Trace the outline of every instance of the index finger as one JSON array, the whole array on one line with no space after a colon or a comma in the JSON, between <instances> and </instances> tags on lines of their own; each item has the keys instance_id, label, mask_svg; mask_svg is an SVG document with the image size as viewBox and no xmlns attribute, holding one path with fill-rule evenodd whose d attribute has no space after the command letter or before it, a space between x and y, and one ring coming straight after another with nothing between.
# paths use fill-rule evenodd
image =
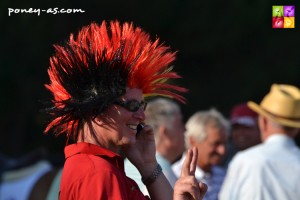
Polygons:
<instances>
[{"instance_id":1,"label":"index finger","mask_svg":"<svg viewBox=\"0 0 300 200\"><path fill-rule=\"evenodd\" d=\"M195 173L197 164L198 153L198 151L197 147L193 147L192 152L193 152L192 156L192 160L190 164L190 175L193 175L194 177Z\"/></svg>"},{"instance_id":2,"label":"index finger","mask_svg":"<svg viewBox=\"0 0 300 200\"><path fill-rule=\"evenodd\" d=\"M193 175L195 174L197 159L197 150L195 147L192 149L188 149L185 160L184 161L181 172L181 177Z\"/></svg>"}]
</instances>

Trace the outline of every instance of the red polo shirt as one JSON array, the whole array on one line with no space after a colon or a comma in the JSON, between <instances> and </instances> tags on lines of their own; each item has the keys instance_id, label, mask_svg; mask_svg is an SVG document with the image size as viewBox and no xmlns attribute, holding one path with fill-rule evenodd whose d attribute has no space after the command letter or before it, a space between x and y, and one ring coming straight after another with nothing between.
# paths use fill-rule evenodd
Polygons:
<instances>
[{"instance_id":1,"label":"red polo shirt","mask_svg":"<svg viewBox=\"0 0 300 200\"><path fill-rule=\"evenodd\" d=\"M149 200L149 198L144 196L134 181L126 176L124 170L124 160L121 156L99 146L87 143L77 143L65 147L65 157L66 159L62 175L59 200L71 199L76 200Z\"/></svg>"}]
</instances>

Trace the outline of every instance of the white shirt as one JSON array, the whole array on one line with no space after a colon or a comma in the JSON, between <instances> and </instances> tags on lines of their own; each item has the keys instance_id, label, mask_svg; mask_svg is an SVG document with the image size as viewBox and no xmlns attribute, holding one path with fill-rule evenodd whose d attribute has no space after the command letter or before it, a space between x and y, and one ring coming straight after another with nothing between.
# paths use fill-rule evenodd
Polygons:
<instances>
[{"instance_id":1,"label":"white shirt","mask_svg":"<svg viewBox=\"0 0 300 200\"><path fill-rule=\"evenodd\" d=\"M29 199L29 197L34 186L41 177L52 169L52 168L51 164L47 161L43 160L40 161L27 167L22 168L17 170L6 171L2 176L2 181L0 185L0 199L3 200L25 200Z\"/></svg>"},{"instance_id":2,"label":"white shirt","mask_svg":"<svg viewBox=\"0 0 300 200\"><path fill-rule=\"evenodd\" d=\"M220 190L223 181L226 173L225 169L222 168L217 166L213 166L211 172L212 173L207 173L197 166L195 172L195 176L198 181L204 182L208 186L208 190L203 199L204 200L217 200L218 194ZM183 155L181 159L172 165L172 168L176 176L179 177L181 173L182 166L186 156L187 155Z\"/></svg>"},{"instance_id":3,"label":"white shirt","mask_svg":"<svg viewBox=\"0 0 300 200\"><path fill-rule=\"evenodd\" d=\"M269 137L265 142L261 144L238 153L231 162L219 196L219 200L296 200L300 199L300 150L292 139L282 134L277 134Z\"/></svg>"}]
</instances>

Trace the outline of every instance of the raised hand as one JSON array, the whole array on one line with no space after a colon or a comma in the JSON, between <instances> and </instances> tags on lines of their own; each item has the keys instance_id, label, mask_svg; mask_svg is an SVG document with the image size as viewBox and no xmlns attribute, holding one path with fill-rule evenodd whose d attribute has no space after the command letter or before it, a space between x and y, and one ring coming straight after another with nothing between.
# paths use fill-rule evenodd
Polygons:
<instances>
[{"instance_id":1,"label":"raised hand","mask_svg":"<svg viewBox=\"0 0 300 200\"><path fill-rule=\"evenodd\" d=\"M198 152L196 147L192 148L194 149L189 149L186 155L186 157L182 167L181 175L179 179L177 181L174 187L174 200L202 200L207 190L207 185L201 182L198 182L195 177L195 174L197 162L197 158Z\"/></svg>"},{"instance_id":2,"label":"raised hand","mask_svg":"<svg viewBox=\"0 0 300 200\"><path fill-rule=\"evenodd\" d=\"M134 144L128 145L124 145L122 148L123 152L133 165L135 165L142 175L143 175L143 170L146 170L146 174L148 170L147 168L149 167L150 173L153 171L157 164L156 158L155 155L156 150L155 145L154 135L152 127L148 125L145 125L145 126L139 133L136 138L136 143Z\"/></svg>"}]
</instances>

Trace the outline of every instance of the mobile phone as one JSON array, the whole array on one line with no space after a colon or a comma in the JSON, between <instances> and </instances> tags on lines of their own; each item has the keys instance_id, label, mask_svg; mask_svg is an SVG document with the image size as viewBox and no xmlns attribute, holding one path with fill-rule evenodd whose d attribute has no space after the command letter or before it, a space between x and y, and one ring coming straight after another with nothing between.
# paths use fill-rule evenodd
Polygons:
<instances>
[{"instance_id":1,"label":"mobile phone","mask_svg":"<svg viewBox=\"0 0 300 200\"><path fill-rule=\"evenodd\" d=\"M138 124L137 127L137 135L144 127L144 125L142 124Z\"/></svg>"}]
</instances>

